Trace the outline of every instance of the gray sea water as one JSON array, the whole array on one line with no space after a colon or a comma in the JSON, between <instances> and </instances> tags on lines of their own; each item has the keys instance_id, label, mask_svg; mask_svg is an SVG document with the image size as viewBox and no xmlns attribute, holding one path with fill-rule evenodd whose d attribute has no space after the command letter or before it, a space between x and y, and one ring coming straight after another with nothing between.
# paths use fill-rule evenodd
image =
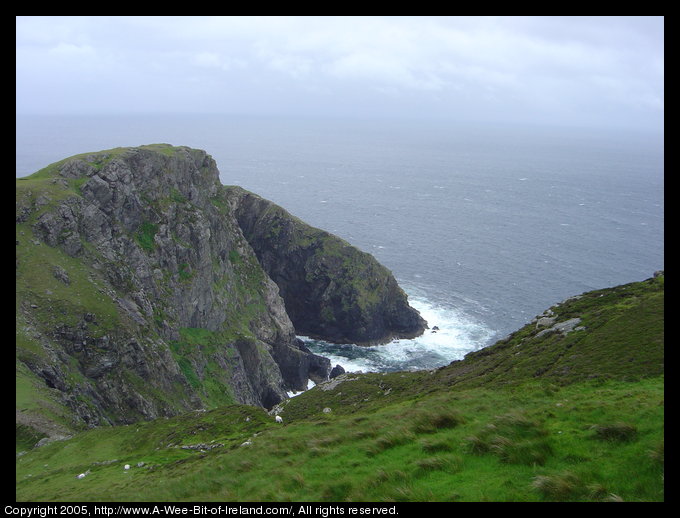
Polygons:
<instances>
[{"instance_id":1,"label":"gray sea water","mask_svg":"<svg viewBox=\"0 0 680 518\"><path fill-rule=\"evenodd\" d=\"M337 346L307 339L308 346L351 371L381 371L432 368L445 365L512 332L555 303L582 292L645 279L664 266L664 162L663 135L568 128L492 126L437 122L374 121L271 118L230 115L16 116L16 176L26 176L51 163L74 154L117 147L163 142L206 149L217 161L223 184L237 184L268 198L309 223L336 234L375 257L392 271L415 306L438 332L377 347Z\"/></svg>"}]
</instances>

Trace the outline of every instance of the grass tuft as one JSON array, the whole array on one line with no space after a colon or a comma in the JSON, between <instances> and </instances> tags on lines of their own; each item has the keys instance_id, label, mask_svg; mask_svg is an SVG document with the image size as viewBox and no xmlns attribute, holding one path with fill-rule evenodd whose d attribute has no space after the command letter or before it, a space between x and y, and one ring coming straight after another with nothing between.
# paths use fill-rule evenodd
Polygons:
<instances>
[{"instance_id":1,"label":"grass tuft","mask_svg":"<svg viewBox=\"0 0 680 518\"><path fill-rule=\"evenodd\" d=\"M411 431L402 429L389 432L372 442L367 448L366 452L370 457L395 447L414 441L416 436Z\"/></svg>"},{"instance_id":2,"label":"grass tuft","mask_svg":"<svg viewBox=\"0 0 680 518\"><path fill-rule=\"evenodd\" d=\"M613 424L599 425L595 425L591 428L595 431L595 438L606 441L623 442L627 442L635 440L637 436L637 428L633 425L622 422L611 423Z\"/></svg>"},{"instance_id":3,"label":"grass tuft","mask_svg":"<svg viewBox=\"0 0 680 518\"><path fill-rule=\"evenodd\" d=\"M457 456L436 456L432 457L427 457L416 460L416 466L423 471L443 471L449 473L454 473L459 471L462 469L463 459Z\"/></svg>"},{"instance_id":4,"label":"grass tuft","mask_svg":"<svg viewBox=\"0 0 680 518\"><path fill-rule=\"evenodd\" d=\"M662 440L652 449L648 452L650 458L654 463L660 465L662 468L664 465L664 441Z\"/></svg>"},{"instance_id":5,"label":"grass tuft","mask_svg":"<svg viewBox=\"0 0 680 518\"><path fill-rule=\"evenodd\" d=\"M421 412L416 418L413 427L414 432L420 434L434 433L438 431L453 428L465 422L465 420L460 413L453 409L442 407L436 407Z\"/></svg>"},{"instance_id":6,"label":"grass tuft","mask_svg":"<svg viewBox=\"0 0 680 518\"><path fill-rule=\"evenodd\" d=\"M421 440L420 444L423 451L427 453L432 453L450 451L453 449L451 442L445 439L439 439L427 440Z\"/></svg>"},{"instance_id":7,"label":"grass tuft","mask_svg":"<svg viewBox=\"0 0 680 518\"><path fill-rule=\"evenodd\" d=\"M497 416L478 433L467 437L467 450L471 453L479 455L490 453L496 455L503 463L530 465L543 465L553 453L553 449L549 441L548 433L538 421L531 420L525 414L511 413L505 415Z\"/></svg>"},{"instance_id":8,"label":"grass tuft","mask_svg":"<svg viewBox=\"0 0 680 518\"><path fill-rule=\"evenodd\" d=\"M543 495L544 498L551 500L567 500L573 498L581 490L582 484L581 479L571 472L563 472L563 473L551 475L540 475L535 477L531 485L536 490Z\"/></svg>"}]
</instances>

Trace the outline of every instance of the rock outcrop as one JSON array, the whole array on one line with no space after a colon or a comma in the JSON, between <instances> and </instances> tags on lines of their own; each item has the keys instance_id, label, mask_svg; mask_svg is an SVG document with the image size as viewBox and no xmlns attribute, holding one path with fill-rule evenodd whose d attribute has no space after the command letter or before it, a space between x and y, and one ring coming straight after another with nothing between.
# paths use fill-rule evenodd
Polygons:
<instances>
[{"instance_id":1,"label":"rock outcrop","mask_svg":"<svg viewBox=\"0 0 680 518\"><path fill-rule=\"evenodd\" d=\"M158 144L79 155L62 161L17 181L16 206L17 431L29 437L61 433L86 426L126 423L234 402L271 407L286 398L287 390L305 390L309 378L320 383L328 378L331 362L310 352L295 335L307 333L331 340L377 341L421 333L424 324L390 274L371 258L326 233L308 227L291 217L284 219L282 210L248 193L221 185L215 161L202 150ZM282 215L273 222L263 218L262 209ZM309 311L310 304L319 304L318 312ZM300 296L300 306L291 301Z\"/></svg>"}]
</instances>

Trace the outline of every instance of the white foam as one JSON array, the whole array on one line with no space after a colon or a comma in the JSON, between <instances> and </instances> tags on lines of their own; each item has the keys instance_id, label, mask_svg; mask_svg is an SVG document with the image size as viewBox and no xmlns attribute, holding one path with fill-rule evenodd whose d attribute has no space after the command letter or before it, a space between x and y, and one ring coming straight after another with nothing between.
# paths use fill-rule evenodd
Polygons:
<instances>
[{"instance_id":1,"label":"white foam","mask_svg":"<svg viewBox=\"0 0 680 518\"><path fill-rule=\"evenodd\" d=\"M395 340L388 344L368 347L351 344L333 344L305 337L300 337L313 352L329 358L332 365L339 364L348 372L381 372L401 370L417 370L437 368L448 364L452 361L462 359L467 353L485 346L494 335L494 331L455 308L433 303L421 296L409 296L410 303L428 323L429 327L424 334L416 338Z\"/></svg>"},{"instance_id":2,"label":"white foam","mask_svg":"<svg viewBox=\"0 0 680 518\"><path fill-rule=\"evenodd\" d=\"M300 391L287 391L287 395L291 398L297 396L301 394L307 390L309 390L315 386L317 385L310 379L308 379L307 386L308 387L304 390Z\"/></svg>"}]
</instances>

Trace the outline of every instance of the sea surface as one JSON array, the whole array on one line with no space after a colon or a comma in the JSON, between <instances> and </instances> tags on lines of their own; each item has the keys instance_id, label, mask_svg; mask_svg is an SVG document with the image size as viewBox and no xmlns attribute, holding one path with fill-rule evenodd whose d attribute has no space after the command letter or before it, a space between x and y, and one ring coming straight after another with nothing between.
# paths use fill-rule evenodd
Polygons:
<instances>
[{"instance_id":1,"label":"sea surface","mask_svg":"<svg viewBox=\"0 0 680 518\"><path fill-rule=\"evenodd\" d=\"M239 185L277 203L310 224L329 231L372 254L393 272L414 306L437 332L427 331L422 337L369 348L347 345L338 346L304 338L310 348L350 371L386 371L436 368L490 344L512 332L555 303L582 292L645 279L664 268L664 161L663 134L570 128L494 126L454 122L333 120L229 115L16 116L16 177L25 176L70 155L112 148L164 142L204 149L216 159L224 185Z\"/></svg>"}]
</instances>

